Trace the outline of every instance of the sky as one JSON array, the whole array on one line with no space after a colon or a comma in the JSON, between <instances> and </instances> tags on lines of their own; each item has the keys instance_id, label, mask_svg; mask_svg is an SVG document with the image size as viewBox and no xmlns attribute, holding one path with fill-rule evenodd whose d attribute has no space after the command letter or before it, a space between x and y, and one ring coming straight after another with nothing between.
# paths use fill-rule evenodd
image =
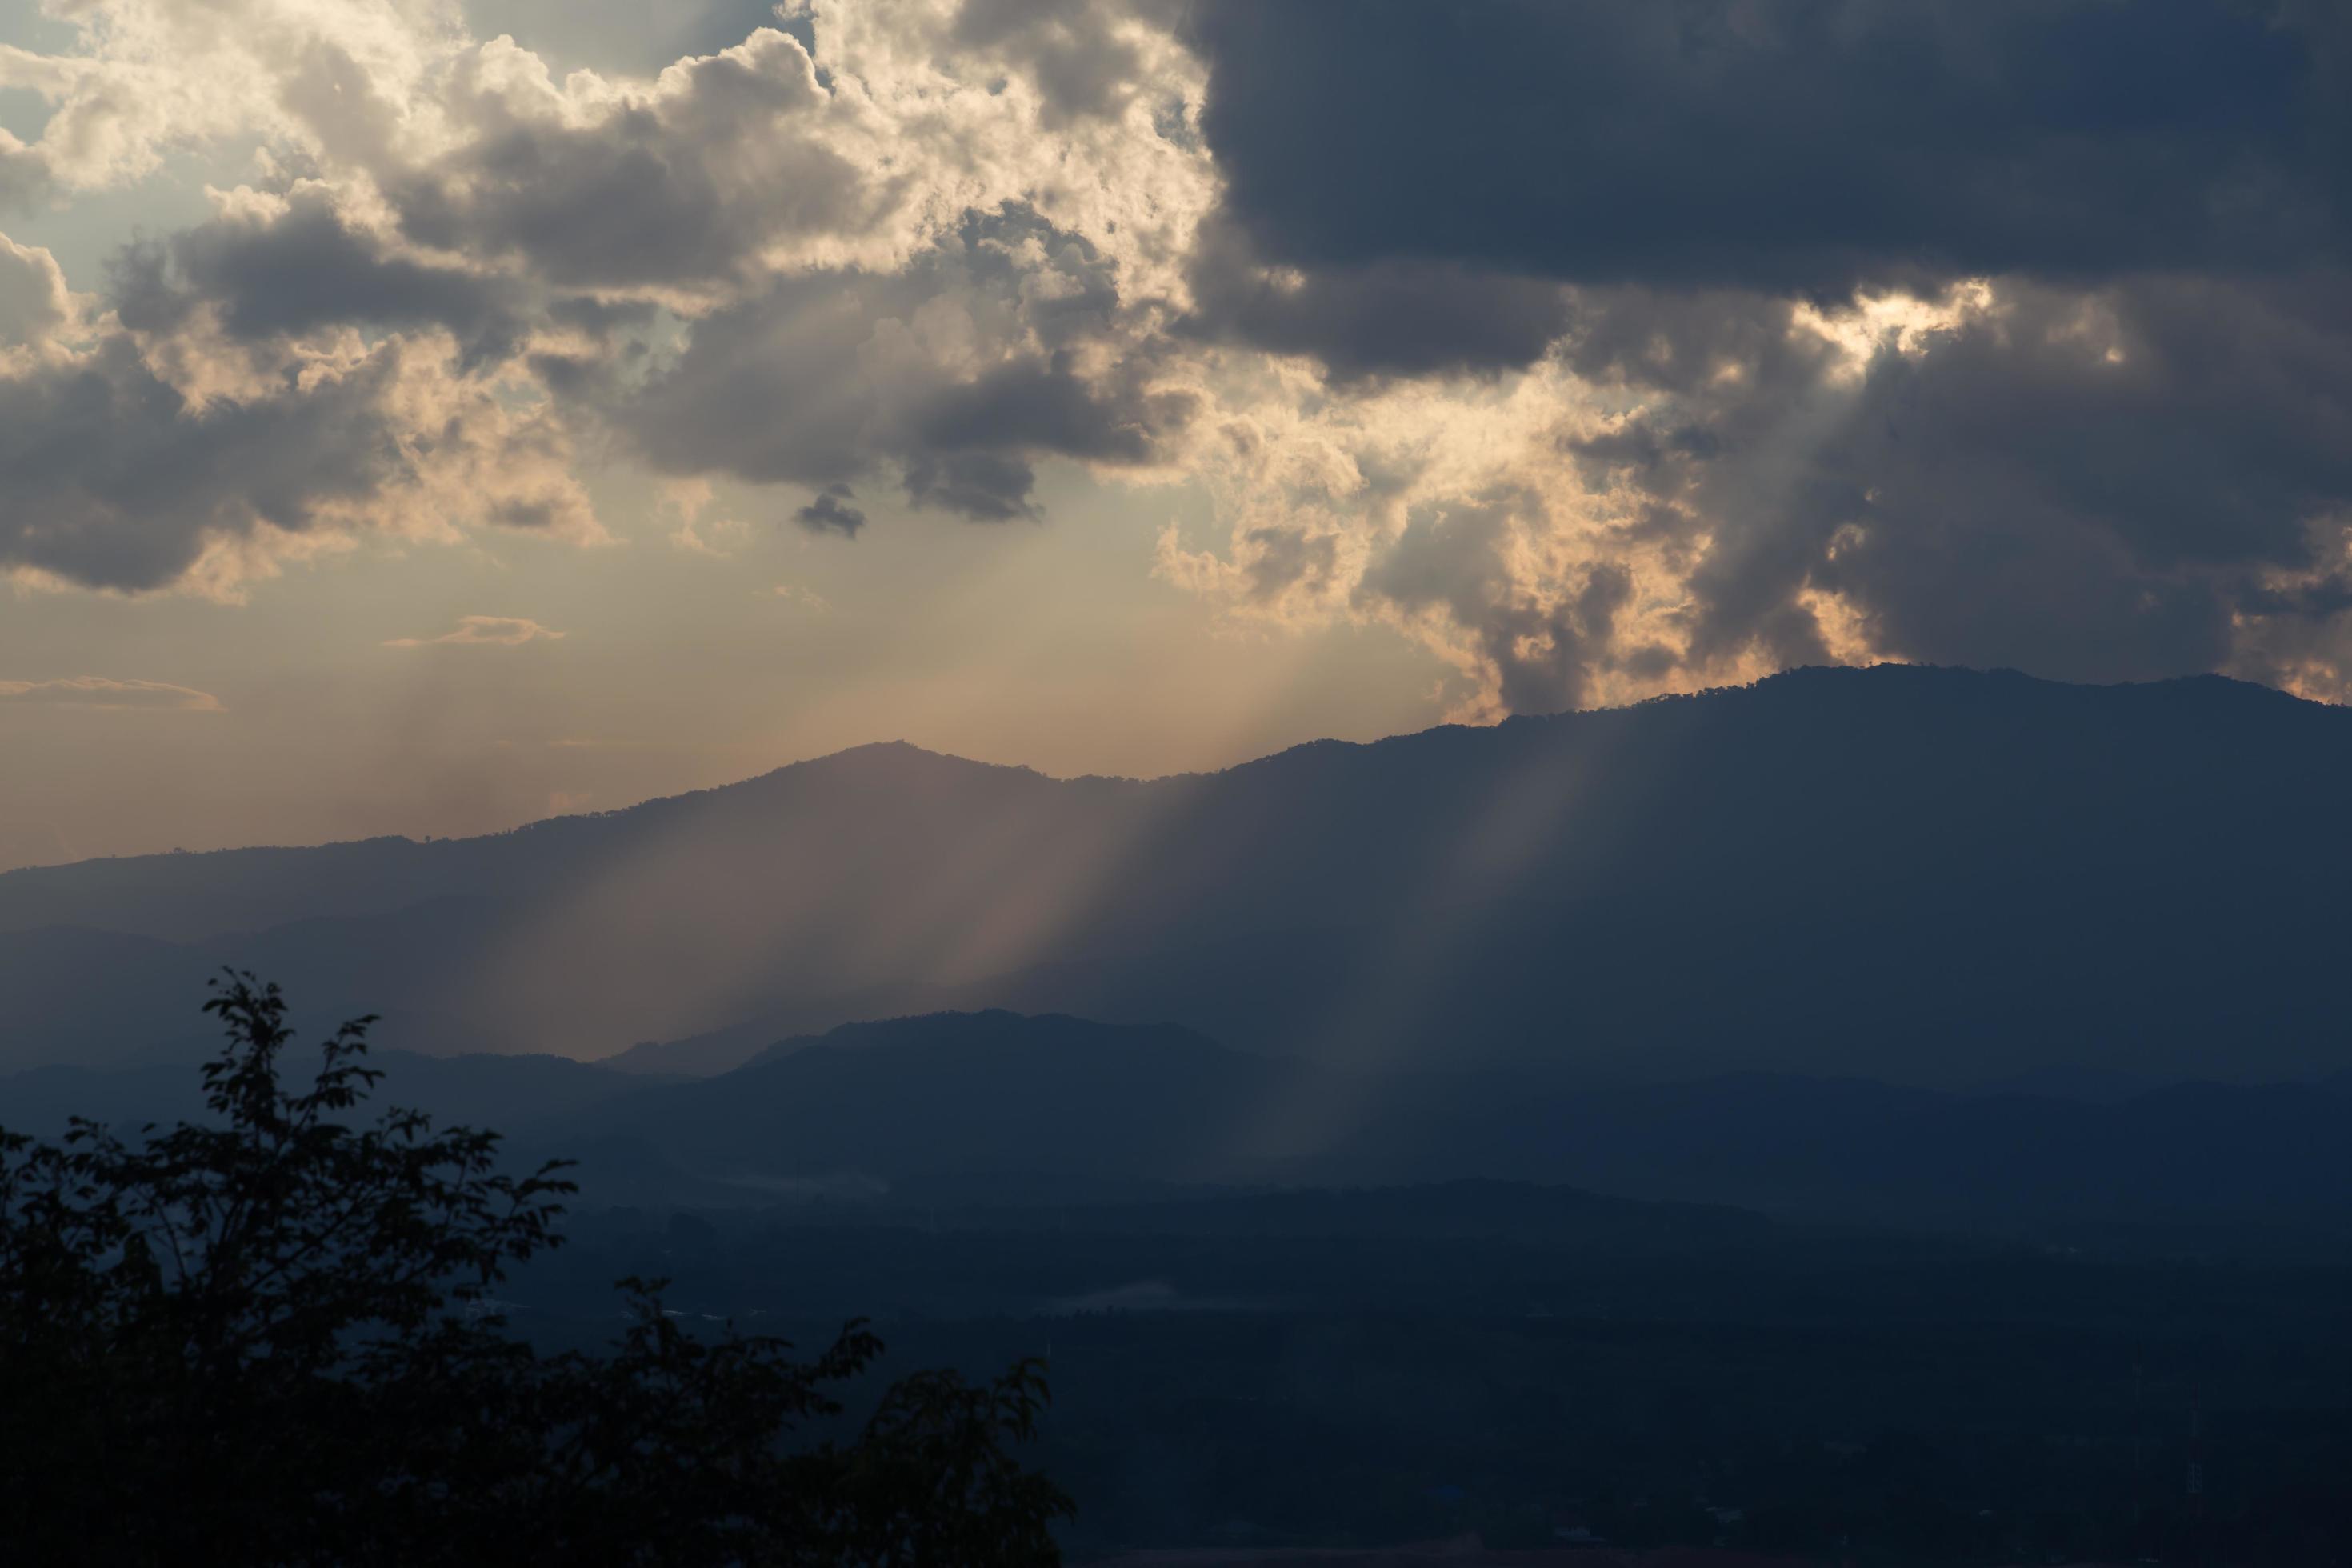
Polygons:
<instances>
[{"instance_id":1,"label":"sky","mask_svg":"<svg viewBox=\"0 0 2352 1568\"><path fill-rule=\"evenodd\" d=\"M0 866L182 847L479 832L710 784L881 738L1065 774L1212 769L1292 743L1635 700L1810 664L1906 658L2108 682L2218 670L2333 701L2352 687L2352 9L2324 0L0 0Z\"/></svg>"}]
</instances>

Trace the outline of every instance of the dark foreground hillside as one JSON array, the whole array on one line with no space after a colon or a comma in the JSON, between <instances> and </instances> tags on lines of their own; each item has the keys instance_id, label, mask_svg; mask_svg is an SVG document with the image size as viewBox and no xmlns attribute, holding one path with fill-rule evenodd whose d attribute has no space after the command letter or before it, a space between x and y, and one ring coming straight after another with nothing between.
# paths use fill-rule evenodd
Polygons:
<instances>
[{"instance_id":1,"label":"dark foreground hillside","mask_svg":"<svg viewBox=\"0 0 2352 1568\"><path fill-rule=\"evenodd\" d=\"M1601 1562L1789 1562L1987 1568L2023 1563L2330 1563L2352 1551L2352 1229L2341 1090L2328 1086L2080 1086L2072 1099L1789 1078L1549 1089L1519 1073L1339 1080L1181 1031L998 1014L913 1017L782 1042L737 1072L670 1083L551 1058L382 1056L381 1099L511 1127L516 1171L554 1153L581 1157L560 1249L536 1251L483 1301L542 1353L603 1346L615 1331L614 1278L666 1279L661 1321L697 1342L732 1325L820 1347L851 1317L872 1317L898 1365L987 1375L1034 1357L1054 1390L1028 1455L1077 1505L1060 1538L1075 1560L1149 1552L1383 1551L1435 1541L1456 1552L1583 1551ZM110 1073L53 1068L0 1081L1 1121L90 1112L124 1127L192 1112L186 1068ZM1269 1133L1311 1106L1354 1109L1349 1134L1286 1149ZM1261 1160L1246 1182L1208 1173L1243 1153Z\"/></svg>"},{"instance_id":2,"label":"dark foreground hillside","mask_svg":"<svg viewBox=\"0 0 2352 1568\"><path fill-rule=\"evenodd\" d=\"M662 1273L690 1319L780 1324L803 1338L849 1310L876 1312L890 1344L917 1361L978 1370L1019 1354L1045 1358L1055 1393L1037 1459L1077 1501L1067 1540L1076 1561L1142 1549L1365 1548L1477 1536L1494 1549L1562 1548L1561 1531L1623 1552L1682 1545L1826 1563L2212 1563L2299 1564L2343 1561L2352 1532L2341 1477L2352 1460L2352 1258L2184 1258L2124 1245L2050 1247L1765 1224L1724 1212L1665 1213L1557 1190L1455 1187L1072 1205L956 1204L583 1212L574 1245L511 1283L512 1321L555 1344L600 1331L596 1281L616 1267Z\"/></svg>"}]
</instances>

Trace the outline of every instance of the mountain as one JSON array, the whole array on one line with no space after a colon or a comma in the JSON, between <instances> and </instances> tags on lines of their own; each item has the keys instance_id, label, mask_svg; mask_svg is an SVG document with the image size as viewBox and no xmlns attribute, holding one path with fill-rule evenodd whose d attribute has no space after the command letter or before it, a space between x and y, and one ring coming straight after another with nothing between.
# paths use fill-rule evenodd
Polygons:
<instances>
[{"instance_id":1,"label":"mountain","mask_svg":"<svg viewBox=\"0 0 2352 1568\"><path fill-rule=\"evenodd\" d=\"M1265 1160L1244 1143L1253 1110L1275 1100L1305 1071L1292 1064L1244 1057L1176 1026L1113 1026L1066 1016L1024 1017L1000 1011L933 1016L839 1027L819 1039L791 1041L720 1077L648 1089L604 1105L573 1124L584 1133L627 1134L709 1173L811 1177L848 1170L883 1176L1034 1172L1056 1175L1198 1180L1263 1172Z\"/></svg>"},{"instance_id":2,"label":"mountain","mask_svg":"<svg viewBox=\"0 0 2352 1568\"><path fill-rule=\"evenodd\" d=\"M1361 744L1314 743L1220 773L1150 781L1050 778L889 745L861 748L725 788L474 840L356 844L88 862L0 875L0 1064L136 1058L192 1032L173 1018L207 967L237 962L282 979L313 1025L358 1009L384 1013L386 1043L426 1052L490 1049L608 1058L643 1041L701 1042L695 1050L634 1058L706 1073L747 1059L766 1042L863 1017L990 1008L1189 1026L1239 1049L1353 1071L1519 1066L1601 1081L1658 1081L1751 1070L1958 1086L2049 1073L2137 1083L2319 1077L2352 1065L2338 1019L2352 835L2338 781L2352 774L2352 713L2218 677L2119 687L2064 686L2003 672L1887 667L1795 671L1737 689Z\"/></svg>"},{"instance_id":3,"label":"mountain","mask_svg":"<svg viewBox=\"0 0 2352 1568\"><path fill-rule=\"evenodd\" d=\"M625 1135L695 1176L778 1194L860 1181L874 1193L1053 1203L1153 1187L1391 1187L1465 1180L1571 1186L1646 1200L1739 1205L1806 1219L2041 1232L2065 1224L2294 1224L2343 1233L2352 1222L2352 1099L2315 1085L2180 1084L2109 1100L1958 1093L1848 1079L1740 1074L1675 1084L1578 1084L1510 1067L1370 1075L1234 1051L1187 1030L995 1013L936 1015L850 1026L782 1044L729 1074L599 1098L535 1127L533 1139L555 1151ZM1346 1204L1267 1194L1255 1224L1348 1233ZM1499 1210L1481 1226L1519 1224Z\"/></svg>"},{"instance_id":4,"label":"mountain","mask_svg":"<svg viewBox=\"0 0 2352 1568\"><path fill-rule=\"evenodd\" d=\"M1589 1247L1699 1242L1736 1244L1761 1239L1772 1227L1760 1215L1730 1206L1633 1201L1558 1185L1472 1178L1403 1186L1294 1189L1093 1204L1081 1210L997 1208L950 1215L951 1221L980 1224L1000 1232L1068 1227L1074 1221L1091 1229L1132 1235L1296 1239L1347 1237L1392 1242L1512 1242L1537 1246Z\"/></svg>"},{"instance_id":5,"label":"mountain","mask_svg":"<svg viewBox=\"0 0 2352 1568\"><path fill-rule=\"evenodd\" d=\"M374 1102L425 1110L442 1125L465 1124L509 1132L526 1131L552 1119L562 1121L604 1101L625 1098L646 1088L647 1079L549 1056L472 1054L441 1058L395 1050L371 1050L367 1061L385 1075ZM127 1134L143 1124L205 1119L204 1086L195 1063L211 1052L191 1041L189 1059L106 1069L56 1064L0 1077L0 1126L46 1138L57 1136L73 1115L104 1122ZM288 1087L303 1086L317 1059L298 1047L288 1053L283 1068Z\"/></svg>"},{"instance_id":6,"label":"mountain","mask_svg":"<svg viewBox=\"0 0 2352 1568\"><path fill-rule=\"evenodd\" d=\"M2352 1237L2352 1098L2326 1085L2191 1083L2133 1092L2097 1083L2095 1098L1959 1093L1847 1079L1741 1074L1666 1084L1586 1084L1512 1065L1370 1073L1236 1051L1189 1030L996 1012L940 1014L852 1026L778 1043L746 1066L709 1079L665 1080L550 1056L373 1054L386 1074L376 1100L507 1132L516 1161L577 1158L582 1208L767 1208L834 1215L985 1210L994 1226L1087 1207L1090 1224L1176 1233L1356 1235L1375 1223L1388 1232L1500 1236L1664 1226L1678 1235L1716 1234L1703 1216L1610 1210L1597 1198L1570 1215L1568 1186L1650 1204L1734 1205L1791 1219L2055 1236L2074 1226L2273 1226ZM184 1062L108 1070L56 1065L0 1078L0 1126L52 1137L77 1113L132 1129L202 1114L198 1074ZM1355 1189L1391 1194L1364 1206L1331 1194ZM1444 1190L1408 1202L1394 1190L1434 1184ZM1522 1213L1520 1186L1552 1192Z\"/></svg>"}]
</instances>

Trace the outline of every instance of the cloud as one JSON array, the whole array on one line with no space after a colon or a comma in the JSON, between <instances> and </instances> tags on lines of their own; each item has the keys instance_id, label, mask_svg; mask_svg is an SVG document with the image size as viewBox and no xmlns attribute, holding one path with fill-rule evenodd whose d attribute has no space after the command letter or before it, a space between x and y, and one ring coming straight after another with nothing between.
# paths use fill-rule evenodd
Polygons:
<instances>
[{"instance_id":1,"label":"cloud","mask_svg":"<svg viewBox=\"0 0 2352 1568\"><path fill-rule=\"evenodd\" d=\"M0 382L0 563L27 566L89 586L134 590L164 586L189 572L213 536L268 529L299 534L334 509L361 507L394 482L401 467L383 408L397 364L389 358L364 360L320 379L302 393L273 389L252 396L196 403L155 373L128 339L117 336L76 361L46 364Z\"/></svg>"},{"instance_id":2,"label":"cloud","mask_svg":"<svg viewBox=\"0 0 2352 1568\"><path fill-rule=\"evenodd\" d=\"M465 139L421 170L394 177L390 189L404 231L422 243L478 257L522 258L540 275L564 285L708 284L740 278L772 247L864 231L887 211L887 187L870 191L853 163L811 133L828 104L802 42L770 27L715 55L677 62L643 93L580 83L556 87L537 58L501 39L460 60L453 107L465 124Z\"/></svg>"},{"instance_id":3,"label":"cloud","mask_svg":"<svg viewBox=\"0 0 2352 1568\"><path fill-rule=\"evenodd\" d=\"M1189 279L1193 307L1182 323L1184 331L1276 353L1313 355L1342 382L1370 376L1485 373L1522 367L1538 359L1568 326L1569 293L1552 279L1507 274L1449 260L1395 258L1307 270L1270 266L1256 254L1247 236L1226 216L1206 224L1192 254Z\"/></svg>"},{"instance_id":4,"label":"cloud","mask_svg":"<svg viewBox=\"0 0 2352 1568\"><path fill-rule=\"evenodd\" d=\"M47 172L44 161L12 133L0 129L0 216L29 206L47 186Z\"/></svg>"},{"instance_id":5,"label":"cloud","mask_svg":"<svg viewBox=\"0 0 2352 1568\"><path fill-rule=\"evenodd\" d=\"M72 316L72 301L61 271L51 254L44 248L22 247L0 234L0 357L13 351L38 351L47 347Z\"/></svg>"},{"instance_id":6,"label":"cloud","mask_svg":"<svg viewBox=\"0 0 2352 1568\"><path fill-rule=\"evenodd\" d=\"M1186 25L1211 73L1202 127L1223 173L1229 214L1270 261L1316 270L1410 258L1587 283L1667 282L1822 295L1917 279L2019 271L2082 279L2122 270L2269 267L2341 248L2352 220L2338 26L2320 7L2237 5L2221 0L1811 0L1766 6L1738 0L1566 5L1516 0L1468 9L1400 0L1202 0Z\"/></svg>"},{"instance_id":7,"label":"cloud","mask_svg":"<svg viewBox=\"0 0 2352 1568\"><path fill-rule=\"evenodd\" d=\"M383 647L412 647L446 645L515 647L539 640L561 639L566 633L550 629L534 621L520 617L461 616L456 628L438 637L420 638L412 637L387 640Z\"/></svg>"},{"instance_id":8,"label":"cloud","mask_svg":"<svg viewBox=\"0 0 2352 1568\"><path fill-rule=\"evenodd\" d=\"M0 568L28 569L68 584L131 592L196 584L233 595L236 577L268 571L269 551L369 530L446 539L461 525L497 524L590 542L603 535L569 467L566 437L542 412L500 399L500 389L456 377L457 351L445 341L343 342L330 351L256 361L225 352L193 327L184 335L145 344L121 331L100 336L83 352L0 377Z\"/></svg>"},{"instance_id":9,"label":"cloud","mask_svg":"<svg viewBox=\"0 0 2352 1568\"><path fill-rule=\"evenodd\" d=\"M1894 658L2027 668L2079 680L2137 679L2219 668L2320 695L2343 696L2352 659L2352 282L2326 274L2273 280L2139 277L2096 289L2005 279L1827 313L1785 297L1636 291L1580 296L1576 324L1543 366L1485 395L1402 385L1319 406L1304 421L1261 416L1236 433L1216 483L1234 532L1222 552L1163 546L1162 572L1246 615L1306 626L1342 616L1386 622L1424 640L1462 673L1456 714L1483 719L1743 678L1795 663Z\"/></svg>"},{"instance_id":10,"label":"cloud","mask_svg":"<svg viewBox=\"0 0 2352 1568\"><path fill-rule=\"evenodd\" d=\"M149 680L123 680L94 676L80 676L41 681L0 680L0 706L55 707L137 711L226 711L222 703L213 695L189 688Z\"/></svg>"},{"instance_id":11,"label":"cloud","mask_svg":"<svg viewBox=\"0 0 2352 1568\"><path fill-rule=\"evenodd\" d=\"M95 0L58 9L55 18L76 29L76 47L55 56L0 46L0 86L26 89L47 100L50 112L32 153L47 180L67 192L125 184L155 173L172 153L202 149L243 133L280 147L315 144L352 151L365 142L425 139L436 133L428 80L461 37L451 6L392 6L374 0L222 0L198 8Z\"/></svg>"},{"instance_id":12,"label":"cloud","mask_svg":"<svg viewBox=\"0 0 2352 1568\"><path fill-rule=\"evenodd\" d=\"M2173 276L2132 279L2091 291L2005 280L1909 350L1882 343L1861 360L1797 360L1669 399L1580 450L1711 540L1690 581L1689 627L1696 647L1720 650L1759 640L1786 660L1822 649L1807 597L1831 595L1873 649L1894 657L1977 665L2012 663L2074 679L2139 679L2231 667L2251 625L2267 616L2341 620L2352 510L2352 279L2259 284Z\"/></svg>"},{"instance_id":13,"label":"cloud","mask_svg":"<svg viewBox=\"0 0 2352 1568\"><path fill-rule=\"evenodd\" d=\"M582 5L578 0L471 0L466 11L476 33L486 37L510 36L562 69L586 68L604 75L651 76L681 58L709 54L740 42L757 26L777 26L809 44L814 36L807 15L775 0L680 0L660 6Z\"/></svg>"},{"instance_id":14,"label":"cloud","mask_svg":"<svg viewBox=\"0 0 2352 1568\"><path fill-rule=\"evenodd\" d=\"M223 0L205 18L121 0L75 9L76 47L51 56L0 50L0 81L45 95L52 112L29 157L70 191L148 176L170 153L259 145L255 184L215 192L211 220L124 249L112 267L113 326L74 363L0 389L42 461L1 489L0 569L48 583L139 591L182 586L233 597L239 579L372 530L450 540L480 524L529 527L590 543L604 537L570 465L582 439L674 479L828 486L895 479L912 503L982 521L1035 515L1034 464L1048 458L1135 470L1160 459L1193 405L1160 373L1184 236L1213 188L1205 156L1186 128L1198 72L1151 6L1078 0L1031 13L954 3L804 8L646 75L557 74L509 37L478 43L448 8L386 8L374 0ZM114 430L93 440L45 435L76 398ZM817 505L804 522L845 533L862 509Z\"/></svg>"},{"instance_id":15,"label":"cloud","mask_svg":"<svg viewBox=\"0 0 2352 1568\"><path fill-rule=\"evenodd\" d=\"M2352 24L2322 0L1611 0L1446 6L1401 0L833 0L772 14L719 0L661 19L590 17L575 58L474 36L454 9L354 0L222 0L205 10L89 0L68 52L0 51L0 79L51 103L38 142L0 142L0 167L69 193L146 176L173 152L261 151L207 220L121 254L105 313L69 295L45 252L0 248L0 570L56 585L211 591L371 535L454 540L489 526L602 539L574 468L583 453L705 499L717 480L792 488L781 509L809 531L859 538L876 490L975 523L1039 519L1051 463L1125 483L1189 480L1214 503L1209 537L1166 535L1156 569L1234 617L1278 627L1372 622L1422 641L1449 666L1452 710L1471 717L1640 696L1814 659L1906 656L2104 678L2220 667L2322 693L2352 694L2347 408L2352 405ZM501 16L561 50L567 11L509 0ZM679 543L711 549L694 508L677 504Z\"/></svg>"},{"instance_id":16,"label":"cloud","mask_svg":"<svg viewBox=\"0 0 2352 1568\"><path fill-rule=\"evenodd\" d=\"M1083 116L1106 117L1122 108L1141 87L1147 52L1146 31L1136 25L1135 8L1101 0L961 0L949 37L951 42L1020 70L1033 82L1044 103L1049 126ZM1173 13L1166 5L1146 9Z\"/></svg>"},{"instance_id":17,"label":"cloud","mask_svg":"<svg viewBox=\"0 0 2352 1568\"><path fill-rule=\"evenodd\" d=\"M848 485L836 484L826 487L813 501L798 510L794 515L796 522L813 533L836 532L853 539L866 521L864 511L854 504L855 492Z\"/></svg>"},{"instance_id":18,"label":"cloud","mask_svg":"<svg viewBox=\"0 0 2352 1568\"><path fill-rule=\"evenodd\" d=\"M669 480L662 488L659 510L677 520L669 534L671 544L679 550L721 559L731 552L703 533L706 526L715 537L737 542L748 536L749 529L739 520L723 515L705 521L716 493L709 482L695 477Z\"/></svg>"},{"instance_id":19,"label":"cloud","mask_svg":"<svg viewBox=\"0 0 2352 1568\"><path fill-rule=\"evenodd\" d=\"M1498 494L1472 504L1416 511L1393 546L1372 562L1356 590L1360 599L1410 618L1433 612L1468 633L1478 666L1493 671L1495 702L1503 712L1549 712L1586 705L1595 675L1618 667L1615 645L1618 616L1633 592L1627 569L1607 560L1582 564L1562 592L1549 595L1530 591L1510 569L1516 553L1512 535L1533 521L1541 528L1544 501L1532 494Z\"/></svg>"},{"instance_id":20,"label":"cloud","mask_svg":"<svg viewBox=\"0 0 2352 1568\"><path fill-rule=\"evenodd\" d=\"M1880 3L1429 6L1204 0L1185 22L1210 73L1201 124L1226 184L1192 256L1190 330L1213 341L1316 360L1319 402L1286 385L1215 417L1223 550L1163 545L1161 571L1245 614L1305 624L1343 616L1389 622L1423 638L1463 673L1457 713L1481 717L1744 677L1793 662L1884 656L2003 665L2086 679L2226 668L2323 695L2352 695L2348 309L2352 309L2352 36L2338 7L2197 0Z\"/></svg>"},{"instance_id":21,"label":"cloud","mask_svg":"<svg viewBox=\"0 0 2352 1568\"><path fill-rule=\"evenodd\" d=\"M520 289L508 279L464 267L431 264L391 253L380 238L352 225L325 188L307 185L282 200L251 197L213 221L173 236L167 246L133 247L116 266L115 292L123 324L147 331L169 331L201 301L214 307L221 331L234 340L299 337L338 325L446 329L466 347L469 361L501 353L521 334Z\"/></svg>"},{"instance_id":22,"label":"cloud","mask_svg":"<svg viewBox=\"0 0 2352 1568\"><path fill-rule=\"evenodd\" d=\"M956 229L900 271L823 270L782 274L759 295L697 320L683 348L635 387L609 387L586 379L576 389L659 471L687 476L719 472L756 483L791 482L826 489L895 468L911 502L987 521L1032 515L1033 459L1051 454L1111 465L1142 464L1192 414L1184 394L1153 384L1151 359L1123 316L1117 267L1092 244L1018 205L962 217ZM1080 365L1120 349L1126 352L1095 375Z\"/></svg>"}]
</instances>

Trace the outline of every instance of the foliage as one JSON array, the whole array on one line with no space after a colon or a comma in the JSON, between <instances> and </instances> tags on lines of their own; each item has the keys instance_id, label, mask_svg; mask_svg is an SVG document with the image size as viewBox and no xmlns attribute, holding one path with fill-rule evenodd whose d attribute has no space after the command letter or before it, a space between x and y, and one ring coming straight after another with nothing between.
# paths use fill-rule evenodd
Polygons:
<instances>
[{"instance_id":1,"label":"foliage","mask_svg":"<svg viewBox=\"0 0 2352 1568\"><path fill-rule=\"evenodd\" d=\"M567 1182L555 1163L520 1178L500 1171L499 1137L393 1109L364 1127L349 1124L383 1075L365 1064L367 1018L327 1039L314 1082L298 1093L279 1081L290 1035L279 990L236 973L205 1007L225 1024L228 1044L204 1069L211 1121L124 1137L79 1119L59 1144L0 1131L0 1553L17 1561L334 1563L477 1561L501 1553L540 1563L1047 1563L1056 1558L1048 1526L1068 1508L1057 1488L1018 1464L1009 1447L1033 1436L1046 1389L1027 1362L986 1386L926 1372L896 1383L860 1428L844 1427L838 1388L870 1367L882 1346L858 1323L810 1360L772 1336L697 1337L662 1311L657 1283L625 1279L629 1325L607 1355L543 1354L506 1332L488 1293L509 1268L556 1244Z\"/></svg>"}]
</instances>

